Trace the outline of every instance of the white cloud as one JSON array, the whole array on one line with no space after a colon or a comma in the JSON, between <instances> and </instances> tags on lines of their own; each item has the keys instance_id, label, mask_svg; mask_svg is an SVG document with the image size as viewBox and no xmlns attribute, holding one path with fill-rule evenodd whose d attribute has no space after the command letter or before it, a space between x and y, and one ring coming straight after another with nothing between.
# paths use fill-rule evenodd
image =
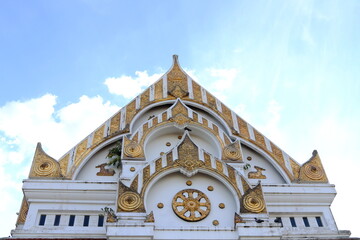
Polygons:
<instances>
[{"instance_id":1,"label":"white cloud","mask_svg":"<svg viewBox=\"0 0 360 240\"><path fill-rule=\"evenodd\" d=\"M158 74L148 75L147 71L136 71L135 73L136 77L135 78L133 77L124 75L119 77L114 78L116 77L107 78L104 83L107 86L110 93L122 96L129 99L134 97L138 94L142 92L145 88L149 86L157 80L162 76L162 74Z\"/></svg>"},{"instance_id":2,"label":"white cloud","mask_svg":"<svg viewBox=\"0 0 360 240\"><path fill-rule=\"evenodd\" d=\"M49 155L57 159L80 141L119 109L119 107L106 102L99 96L94 97L82 96L78 102L70 104L58 110L55 109L56 103L56 96L47 94L41 97L21 102L17 101L9 102L0 108L0 191L3 197L0 200L0 215L7 216L8 220L0 225L0 236L7 236L14 226L17 216L14 214L19 210L22 197L21 188L21 180L27 177L37 142L42 142L45 150Z\"/></svg>"}]
</instances>

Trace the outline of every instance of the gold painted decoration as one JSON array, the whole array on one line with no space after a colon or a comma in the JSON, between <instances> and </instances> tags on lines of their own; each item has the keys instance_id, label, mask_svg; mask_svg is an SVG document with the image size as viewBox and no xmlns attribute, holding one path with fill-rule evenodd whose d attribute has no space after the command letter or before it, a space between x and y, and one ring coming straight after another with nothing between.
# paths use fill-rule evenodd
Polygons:
<instances>
[{"instance_id":1,"label":"gold painted decoration","mask_svg":"<svg viewBox=\"0 0 360 240\"><path fill-rule=\"evenodd\" d=\"M245 222L241 216L237 213L235 211L234 220L234 224L236 225L238 223L245 223Z\"/></svg>"},{"instance_id":2,"label":"gold painted decoration","mask_svg":"<svg viewBox=\"0 0 360 240\"><path fill-rule=\"evenodd\" d=\"M118 207L122 210L126 212L130 212L135 210L139 208L142 204L142 201L139 195L140 194L134 193L136 192L127 191L120 195L119 199L118 200Z\"/></svg>"},{"instance_id":3,"label":"gold painted decoration","mask_svg":"<svg viewBox=\"0 0 360 240\"><path fill-rule=\"evenodd\" d=\"M131 167L130 170L132 172L134 172L136 170L135 167Z\"/></svg>"},{"instance_id":4,"label":"gold painted decoration","mask_svg":"<svg viewBox=\"0 0 360 240\"><path fill-rule=\"evenodd\" d=\"M261 187L260 182L257 186L252 189L249 189L244 195L241 200L241 208L240 212L243 213L266 213L266 206Z\"/></svg>"},{"instance_id":5,"label":"gold painted decoration","mask_svg":"<svg viewBox=\"0 0 360 240\"><path fill-rule=\"evenodd\" d=\"M17 223L15 224L23 224L25 223L29 208L28 204L24 196L23 198L20 211L17 219Z\"/></svg>"},{"instance_id":6,"label":"gold painted decoration","mask_svg":"<svg viewBox=\"0 0 360 240\"><path fill-rule=\"evenodd\" d=\"M121 212L145 212L144 203L143 205L143 200L139 193L133 189L128 187L125 185L120 181L119 184L118 198L117 205L117 210ZM135 179L137 180L137 176Z\"/></svg>"},{"instance_id":7,"label":"gold painted decoration","mask_svg":"<svg viewBox=\"0 0 360 240\"><path fill-rule=\"evenodd\" d=\"M186 170L191 172L204 165L204 162L200 161L198 155L198 148L191 140L187 134L185 138L178 148L178 153L179 159L175 161L174 166L179 166L185 169Z\"/></svg>"},{"instance_id":8,"label":"gold painted decoration","mask_svg":"<svg viewBox=\"0 0 360 240\"><path fill-rule=\"evenodd\" d=\"M209 191L213 191L214 189L214 187L212 186L208 186L207 190Z\"/></svg>"},{"instance_id":9,"label":"gold painted decoration","mask_svg":"<svg viewBox=\"0 0 360 240\"><path fill-rule=\"evenodd\" d=\"M62 177L61 173L60 164L54 159L45 153L41 146L41 143L38 143L36 149L33 160L32 166L30 171L29 178L38 177L50 177L55 178Z\"/></svg>"},{"instance_id":10,"label":"gold painted decoration","mask_svg":"<svg viewBox=\"0 0 360 240\"><path fill-rule=\"evenodd\" d=\"M170 118L170 121L175 123L180 127L182 127L187 124L190 123L191 119L183 114L180 113L175 116Z\"/></svg>"},{"instance_id":11,"label":"gold painted decoration","mask_svg":"<svg viewBox=\"0 0 360 240\"><path fill-rule=\"evenodd\" d=\"M223 149L224 158L229 160L236 161L240 161L242 160L242 156L240 148L240 144L237 140L237 142L233 143L230 144Z\"/></svg>"},{"instance_id":12,"label":"gold painted decoration","mask_svg":"<svg viewBox=\"0 0 360 240\"><path fill-rule=\"evenodd\" d=\"M187 180L189 181L186 181L186 185L191 186L192 185L192 181L191 180Z\"/></svg>"},{"instance_id":13,"label":"gold painted decoration","mask_svg":"<svg viewBox=\"0 0 360 240\"><path fill-rule=\"evenodd\" d=\"M266 178L265 174L264 176L262 172L266 170L258 166L254 166L254 168L257 170L254 172L249 172L248 174L248 178L253 179L266 179Z\"/></svg>"},{"instance_id":14,"label":"gold painted decoration","mask_svg":"<svg viewBox=\"0 0 360 240\"><path fill-rule=\"evenodd\" d=\"M328 180L322 165L321 160L316 150L314 150L310 159L300 167L299 181L304 182L328 182Z\"/></svg>"},{"instance_id":15,"label":"gold painted decoration","mask_svg":"<svg viewBox=\"0 0 360 240\"><path fill-rule=\"evenodd\" d=\"M217 220L215 220L211 223L215 226L218 226L219 225L219 221Z\"/></svg>"},{"instance_id":16,"label":"gold painted decoration","mask_svg":"<svg viewBox=\"0 0 360 240\"><path fill-rule=\"evenodd\" d=\"M164 207L164 204L162 203L158 203L157 206L160 210L161 209Z\"/></svg>"},{"instance_id":17,"label":"gold painted decoration","mask_svg":"<svg viewBox=\"0 0 360 240\"><path fill-rule=\"evenodd\" d=\"M141 146L141 145L134 141L129 140L128 138L124 137L124 145L125 143L124 150L124 155L125 157L136 158L143 157L143 150Z\"/></svg>"},{"instance_id":18,"label":"gold painted decoration","mask_svg":"<svg viewBox=\"0 0 360 240\"><path fill-rule=\"evenodd\" d=\"M115 174L115 170L113 169L109 169L104 167L108 166L108 164L107 163L103 163L99 165L94 168L101 168L98 170L100 171L95 174L98 176L113 176Z\"/></svg>"},{"instance_id":19,"label":"gold painted decoration","mask_svg":"<svg viewBox=\"0 0 360 240\"><path fill-rule=\"evenodd\" d=\"M211 209L211 205L210 201L206 195L202 192L198 190L194 189L186 189L176 193L172 201L172 206L173 210L178 217L186 221L194 222L199 221L207 217Z\"/></svg>"},{"instance_id":20,"label":"gold painted decoration","mask_svg":"<svg viewBox=\"0 0 360 240\"><path fill-rule=\"evenodd\" d=\"M187 76L181 69L178 62L178 57L177 55L173 55L173 62L174 60L173 66L169 73L167 74L168 86L168 93L176 98L181 98L189 95L187 85Z\"/></svg>"},{"instance_id":21,"label":"gold painted decoration","mask_svg":"<svg viewBox=\"0 0 360 240\"><path fill-rule=\"evenodd\" d=\"M154 215L152 210L146 217L145 222L151 223L155 222L155 220Z\"/></svg>"},{"instance_id":22,"label":"gold painted decoration","mask_svg":"<svg viewBox=\"0 0 360 240\"><path fill-rule=\"evenodd\" d=\"M220 203L219 206L220 209L224 209L225 208L225 204L224 203Z\"/></svg>"}]
</instances>

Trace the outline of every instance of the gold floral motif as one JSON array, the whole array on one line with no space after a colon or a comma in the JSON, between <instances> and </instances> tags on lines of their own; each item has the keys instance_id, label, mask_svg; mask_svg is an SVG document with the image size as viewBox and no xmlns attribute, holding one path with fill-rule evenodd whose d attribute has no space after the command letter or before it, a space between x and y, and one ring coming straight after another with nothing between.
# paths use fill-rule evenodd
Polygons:
<instances>
[{"instance_id":1,"label":"gold floral motif","mask_svg":"<svg viewBox=\"0 0 360 240\"><path fill-rule=\"evenodd\" d=\"M177 114L177 115L171 118L170 117L170 121L175 122L177 125L182 126L190 122L191 120L190 118L182 114Z\"/></svg>"},{"instance_id":2,"label":"gold floral motif","mask_svg":"<svg viewBox=\"0 0 360 240\"><path fill-rule=\"evenodd\" d=\"M117 132L118 131L119 131L120 126L121 114L119 111L115 116L111 118L110 129L110 135L111 135Z\"/></svg>"},{"instance_id":3,"label":"gold floral motif","mask_svg":"<svg viewBox=\"0 0 360 240\"><path fill-rule=\"evenodd\" d=\"M150 101L149 102L150 96L150 88L148 88L141 94L140 101L140 109L142 109L148 105Z\"/></svg>"},{"instance_id":4,"label":"gold floral motif","mask_svg":"<svg viewBox=\"0 0 360 240\"><path fill-rule=\"evenodd\" d=\"M67 154L58 161L60 166L61 174L62 176L66 176L67 174L67 170L70 157L70 154L69 153Z\"/></svg>"},{"instance_id":5,"label":"gold floral motif","mask_svg":"<svg viewBox=\"0 0 360 240\"><path fill-rule=\"evenodd\" d=\"M242 205L241 210L242 213L262 213L266 212L266 208L265 201L263 197L263 195L260 183L257 186L252 189L248 189L248 190L244 195L241 201Z\"/></svg>"},{"instance_id":6,"label":"gold floral motif","mask_svg":"<svg viewBox=\"0 0 360 240\"><path fill-rule=\"evenodd\" d=\"M143 183L145 183L150 177L150 165L147 165L147 166L143 168Z\"/></svg>"},{"instance_id":7,"label":"gold floral motif","mask_svg":"<svg viewBox=\"0 0 360 240\"><path fill-rule=\"evenodd\" d=\"M130 123L134 116L135 116L136 112L136 100L134 99L133 101L129 103L126 107L126 126L129 126Z\"/></svg>"},{"instance_id":8,"label":"gold floral motif","mask_svg":"<svg viewBox=\"0 0 360 240\"><path fill-rule=\"evenodd\" d=\"M254 168L258 171L253 172L249 172L248 174L248 178L253 179L266 179L266 176L262 174L263 173L261 172L266 170L258 166L254 166Z\"/></svg>"},{"instance_id":9,"label":"gold floral motif","mask_svg":"<svg viewBox=\"0 0 360 240\"><path fill-rule=\"evenodd\" d=\"M237 120L240 131L240 135L246 139L249 139L249 133L247 124L244 120L237 116Z\"/></svg>"},{"instance_id":10,"label":"gold floral motif","mask_svg":"<svg viewBox=\"0 0 360 240\"><path fill-rule=\"evenodd\" d=\"M28 204L24 197L23 198L20 211L17 221L17 224L24 224L26 220L27 215L29 208Z\"/></svg>"},{"instance_id":11,"label":"gold floral motif","mask_svg":"<svg viewBox=\"0 0 360 240\"><path fill-rule=\"evenodd\" d=\"M81 162L82 158L80 157L82 156L85 151L86 153L87 147L87 142L88 144L87 138L86 138L77 145L76 150L75 159L74 163L77 167Z\"/></svg>"},{"instance_id":12,"label":"gold floral motif","mask_svg":"<svg viewBox=\"0 0 360 240\"><path fill-rule=\"evenodd\" d=\"M45 153L43 149L42 148L40 143L38 143L36 149L33 160L32 166L30 171L29 178L36 177L62 177L60 168L60 164L54 159Z\"/></svg>"},{"instance_id":13,"label":"gold floral motif","mask_svg":"<svg viewBox=\"0 0 360 240\"><path fill-rule=\"evenodd\" d=\"M186 189L176 193L172 201L173 210L178 217L182 219L187 221L194 222L199 221L207 217L211 209L211 205L210 201L206 195L202 192L198 190L194 189Z\"/></svg>"},{"instance_id":14,"label":"gold floral motif","mask_svg":"<svg viewBox=\"0 0 360 240\"><path fill-rule=\"evenodd\" d=\"M127 212L131 212L137 209L142 205L142 201L139 195L140 194L138 194L134 192L129 191L122 193L119 197L118 202L118 206L120 209L121 210Z\"/></svg>"},{"instance_id":15,"label":"gold floral motif","mask_svg":"<svg viewBox=\"0 0 360 240\"><path fill-rule=\"evenodd\" d=\"M156 82L155 85L155 91L154 98L155 100L159 100L163 98L163 80L162 78Z\"/></svg>"},{"instance_id":16,"label":"gold floral motif","mask_svg":"<svg viewBox=\"0 0 360 240\"><path fill-rule=\"evenodd\" d=\"M198 168L204 165L204 162L200 161L198 158L198 149L196 145L192 142L188 136L186 136L183 142L178 146L179 159L175 161L175 166L179 166L187 170L188 171L193 171Z\"/></svg>"},{"instance_id":17,"label":"gold floral motif","mask_svg":"<svg viewBox=\"0 0 360 240\"><path fill-rule=\"evenodd\" d=\"M137 174L130 186L130 189L134 191L137 191L138 187L138 176Z\"/></svg>"},{"instance_id":18,"label":"gold floral motif","mask_svg":"<svg viewBox=\"0 0 360 240\"><path fill-rule=\"evenodd\" d=\"M236 182L235 171L236 171L232 166L228 165L227 164L228 175L230 179L230 181L234 183L236 186Z\"/></svg>"},{"instance_id":19,"label":"gold floral motif","mask_svg":"<svg viewBox=\"0 0 360 240\"><path fill-rule=\"evenodd\" d=\"M152 210L146 217L145 222L150 222L151 223L155 222L155 220L154 215Z\"/></svg>"},{"instance_id":20,"label":"gold floral motif","mask_svg":"<svg viewBox=\"0 0 360 240\"><path fill-rule=\"evenodd\" d=\"M256 129L254 129L254 133L255 137L257 143L261 145L262 147L266 147L264 136L259 133Z\"/></svg>"},{"instance_id":21,"label":"gold floral motif","mask_svg":"<svg viewBox=\"0 0 360 240\"><path fill-rule=\"evenodd\" d=\"M110 169L104 168L109 165L107 163L103 163L103 164L98 165L94 168L101 168L98 170L100 171L95 174L98 176L113 176L115 174L115 170L114 169Z\"/></svg>"},{"instance_id":22,"label":"gold floral motif","mask_svg":"<svg viewBox=\"0 0 360 240\"><path fill-rule=\"evenodd\" d=\"M155 162L155 171L159 171L162 167L162 159L160 158L161 159L157 159Z\"/></svg>"},{"instance_id":23,"label":"gold floral motif","mask_svg":"<svg viewBox=\"0 0 360 240\"><path fill-rule=\"evenodd\" d=\"M170 95L176 98L183 98L189 95L189 92L186 91L182 89L179 85L175 85L175 87L167 93Z\"/></svg>"},{"instance_id":24,"label":"gold floral motif","mask_svg":"<svg viewBox=\"0 0 360 240\"><path fill-rule=\"evenodd\" d=\"M223 166L221 161L217 160L216 161L216 168L219 172L223 172Z\"/></svg>"},{"instance_id":25,"label":"gold floral motif","mask_svg":"<svg viewBox=\"0 0 360 240\"><path fill-rule=\"evenodd\" d=\"M95 131L92 143L93 146L95 146L99 143L101 142L104 137L104 132L105 126L104 124Z\"/></svg>"}]
</instances>

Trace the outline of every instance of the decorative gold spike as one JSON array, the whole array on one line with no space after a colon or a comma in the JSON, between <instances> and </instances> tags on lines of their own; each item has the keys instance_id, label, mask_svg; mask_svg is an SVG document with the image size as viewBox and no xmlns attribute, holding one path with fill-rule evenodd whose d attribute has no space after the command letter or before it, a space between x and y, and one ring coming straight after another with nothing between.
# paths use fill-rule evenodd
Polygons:
<instances>
[{"instance_id":1,"label":"decorative gold spike","mask_svg":"<svg viewBox=\"0 0 360 240\"><path fill-rule=\"evenodd\" d=\"M264 199L262 190L260 182L257 186L252 189L248 189L241 199L241 206L240 213L265 213L267 212L266 208L266 204Z\"/></svg>"},{"instance_id":2,"label":"decorative gold spike","mask_svg":"<svg viewBox=\"0 0 360 240\"><path fill-rule=\"evenodd\" d=\"M321 162L321 160L317 151L315 150L314 150L310 159L300 167L299 177L299 181L302 182L319 182L328 183L328 179L325 172Z\"/></svg>"},{"instance_id":3,"label":"decorative gold spike","mask_svg":"<svg viewBox=\"0 0 360 240\"><path fill-rule=\"evenodd\" d=\"M45 153L41 146L41 143L38 143L36 149L33 160L32 165L29 176L29 178L40 177L44 177L57 178L62 177L60 168L60 164L54 159Z\"/></svg>"}]
</instances>

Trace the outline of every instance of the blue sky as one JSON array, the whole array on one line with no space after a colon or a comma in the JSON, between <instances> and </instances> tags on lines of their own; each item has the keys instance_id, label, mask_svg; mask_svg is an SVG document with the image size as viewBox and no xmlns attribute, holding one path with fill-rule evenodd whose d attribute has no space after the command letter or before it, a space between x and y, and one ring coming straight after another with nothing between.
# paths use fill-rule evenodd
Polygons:
<instances>
[{"instance_id":1,"label":"blue sky","mask_svg":"<svg viewBox=\"0 0 360 240\"><path fill-rule=\"evenodd\" d=\"M360 165L358 138L360 134L360 69L359 65L360 53L360 1L354 1L183 1L15 1L2 0L0 4L0 166L1 196L0 213L7 222L0 225L0 236L7 236L14 226L21 199L21 180L27 176L37 141L41 141L45 149L51 156L58 158L156 79L170 67L172 54L178 54L182 66L201 84L277 144L299 162L303 163L310 157L313 149L318 149L331 183L336 184L337 194L332 209L340 229L350 229L355 237L360 235L356 222L350 219L348 212L355 216L360 214L349 201L356 202L360 200L359 194L354 189Z\"/></svg>"}]
</instances>

